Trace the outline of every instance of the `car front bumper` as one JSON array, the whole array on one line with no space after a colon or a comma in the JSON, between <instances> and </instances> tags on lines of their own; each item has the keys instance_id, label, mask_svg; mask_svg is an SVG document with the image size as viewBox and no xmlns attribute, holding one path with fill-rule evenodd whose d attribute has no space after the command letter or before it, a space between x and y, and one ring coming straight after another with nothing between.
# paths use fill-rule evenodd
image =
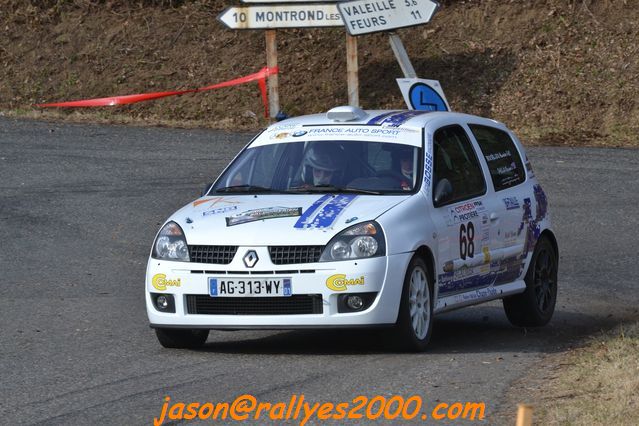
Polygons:
<instances>
[{"instance_id":1,"label":"car front bumper","mask_svg":"<svg viewBox=\"0 0 639 426\"><path fill-rule=\"evenodd\" d=\"M147 268L145 297L148 317L152 327L162 328L258 329L351 327L395 324L406 269L412 253L348 261L281 265L272 265L265 247L241 247L240 250L254 249L263 260L258 268L247 269L238 258L228 265L164 261L150 258ZM220 302L219 298L209 297L209 277L237 277L253 279L291 278L292 295L296 300L286 297L270 297L268 301L260 297L238 298L223 298L230 303L260 309L263 304L270 303L270 314L228 314L234 307L226 307L225 314L195 313L202 311L196 306L207 306ZM355 312L337 312L341 294L364 293L373 294L374 299L367 309ZM153 296L159 293L174 295L175 313L160 312L154 305ZM283 309L281 313L272 314L280 302L290 308L297 301L313 304L312 313L290 313L290 309ZM344 276L346 280L354 280L352 285L346 285L346 289L337 291L327 285L335 275ZM159 287L157 277L164 278Z\"/></svg>"}]
</instances>

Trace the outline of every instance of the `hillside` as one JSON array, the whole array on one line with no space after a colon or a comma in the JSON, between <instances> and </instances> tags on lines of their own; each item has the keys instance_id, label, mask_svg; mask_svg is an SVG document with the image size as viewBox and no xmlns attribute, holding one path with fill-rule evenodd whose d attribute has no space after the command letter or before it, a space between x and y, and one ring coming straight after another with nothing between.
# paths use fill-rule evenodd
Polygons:
<instances>
[{"instance_id":1,"label":"hillside","mask_svg":"<svg viewBox=\"0 0 639 426\"><path fill-rule=\"evenodd\" d=\"M252 130L264 125L260 95L255 83L208 92L158 100L130 106L76 110L46 110L31 106L35 103L199 87L251 73L265 66L264 35L262 31L231 31L215 19L224 8L240 1L200 0L5 0L0 12L0 25L4 41L0 47L0 111L6 115L46 118L173 125ZM447 0L429 25L399 31L419 77L439 79L454 110L488 116L503 121L518 132L526 144L553 144L627 146L639 146L639 85L639 2L627 0ZM322 111L346 101L344 29L302 29L278 31L281 108L290 115ZM403 108L403 102L394 78L402 77L385 35L379 34L359 37L360 97L363 108Z\"/></svg>"}]
</instances>

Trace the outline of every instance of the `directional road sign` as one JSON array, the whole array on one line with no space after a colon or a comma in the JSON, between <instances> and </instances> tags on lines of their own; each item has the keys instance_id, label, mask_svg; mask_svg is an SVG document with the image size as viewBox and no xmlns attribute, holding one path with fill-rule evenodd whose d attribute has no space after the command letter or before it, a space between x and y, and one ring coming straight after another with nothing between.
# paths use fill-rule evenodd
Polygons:
<instances>
[{"instance_id":1,"label":"directional road sign","mask_svg":"<svg viewBox=\"0 0 639 426\"><path fill-rule=\"evenodd\" d=\"M242 3L262 3L260 4L269 3L280 3L280 4L284 3L288 4L295 3L311 3L313 2L318 3L318 0L241 0ZM321 0L322 3L328 3L341 1L343 0Z\"/></svg>"},{"instance_id":2,"label":"directional road sign","mask_svg":"<svg viewBox=\"0 0 639 426\"><path fill-rule=\"evenodd\" d=\"M339 27L344 25L336 4L278 4L276 5L253 5L227 8L218 18L223 24L232 29L262 29L324 27Z\"/></svg>"},{"instance_id":3,"label":"directional road sign","mask_svg":"<svg viewBox=\"0 0 639 426\"><path fill-rule=\"evenodd\" d=\"M439 6L437 2L430 0L356 0L337 3L348 32L352 35L358 35L423 24L429 22Z\"/></svg>"}]
</instances>

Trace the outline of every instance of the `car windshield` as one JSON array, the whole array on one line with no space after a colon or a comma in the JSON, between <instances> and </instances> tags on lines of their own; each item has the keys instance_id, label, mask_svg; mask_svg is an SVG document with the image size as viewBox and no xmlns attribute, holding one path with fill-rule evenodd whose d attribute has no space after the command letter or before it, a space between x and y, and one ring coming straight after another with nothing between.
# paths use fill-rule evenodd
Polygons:
<instances>
[{"instance_id":1,"label":"car windshield","mask_svg":"<svg viewBox=\"0 0 639 426\"><path fill-rule=\"evenodd\" d=\"M413 192L420 181L421 149L414 146L394 143L359 141L301 141L289 143L279 143L250 147L241 153L217 181L212 189L213 193L265 193L354 192L373 194L388 194Z\"/></svg>"}]
</instances>

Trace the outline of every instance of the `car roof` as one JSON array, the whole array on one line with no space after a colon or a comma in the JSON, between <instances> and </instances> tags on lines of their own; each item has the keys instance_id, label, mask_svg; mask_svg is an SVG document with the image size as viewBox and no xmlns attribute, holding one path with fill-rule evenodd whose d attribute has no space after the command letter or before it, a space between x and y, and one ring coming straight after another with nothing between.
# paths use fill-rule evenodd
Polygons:
<instances>
[{"instance_id":1,"label":"car roof","mask_svg":"<svg viewBox=\"0 0 639 426\"><path fill-rule=\"evenodd\" d=\"M270 128L284 125L291 126L296 126L341 125L358 125L387 126L396 128L417 129L423 128L432 122L438 122L443 120L455 122L488 122L499 127L506 127L501 123L494 120L464 113L437 111L391 110L365 110L354 107L343 106L331 109L326 113L321 113L290 118L274 124ZM353 118L348 120L335 120L330 118L331 111L340 110L345 111L349 110L353 111Z\"/></svg>"},{"instance_id":2,"label":"car roof","mask_svg":"<svg viewBox=\"0 0 639 426\"><path fill-rule=\"evenodd\" d=\"M496 121L472 115L452 112L403 110L363 110L359 108L350 106L340 106L332 109L325 113L302 116L288 119L271 125L251 142L250 147L255 147L272 144L296 142L311 142L321 140L365 140L416 146L422 146L424 128L428 132L447 125L470 123L494 126L506 130L504 125Z\"/></svg>"}]
</instances>

